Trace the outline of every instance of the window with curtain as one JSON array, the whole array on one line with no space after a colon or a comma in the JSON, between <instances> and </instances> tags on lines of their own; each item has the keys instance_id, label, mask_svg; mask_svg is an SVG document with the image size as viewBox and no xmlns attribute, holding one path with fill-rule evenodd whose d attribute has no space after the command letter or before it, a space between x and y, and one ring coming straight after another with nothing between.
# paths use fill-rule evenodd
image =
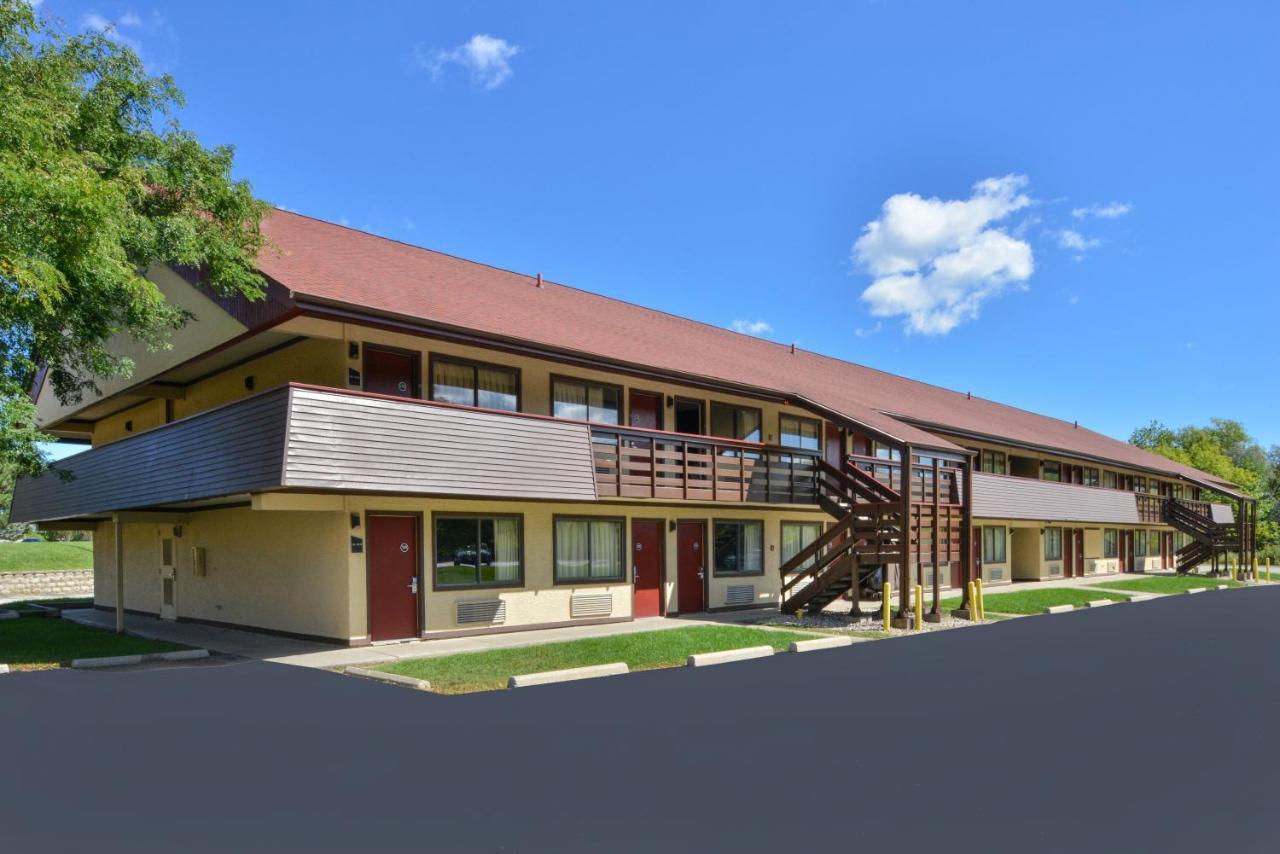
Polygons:
<instances>
[{"instance_id":1,"label":"window with curtain","mask_svg":"<svg viewBox=\"0 0 1280 854\"><path fill-rule=\"evenodd\" d=\"M1102 475L1102 479L1101 483L1104 488L1114 489L1118 489L1118 480L1117 475L1115 472L1103 470Z\"/></svg>"},{"instance_id":2,"label":"window with curtain","mask_svg":"<svg viewBox=\"0 0 1280 854\"><path fill-rule=\"evenodd\" d=\"M781 525L781 560L784 564L822 535L822 524L817 522L797 522L783 521ZM803 569L810 567L814 562L815 558L809 558L798 568Z\"/></svg>"},{"instance_id":3,"label":"window with curtain","mask_svg":"<svg viewBox=\"0 0 1280 854\"><path fill-rule=\"evenodd\" d=\"M1145 557L1147 554L1147 532L1144 530L1139 530L1134 533L1134 555L1140 557Z\"/></svg>"},{"instance_id":4,"label":"window with curtain","mask_svg":"<svg viewBox=\"0 0 1280 854\"><path fill-rule=\"evenodd\" d=\"M1146 478L1142 476L1135 476L1133 482L1133 491L1139 493L1145 493L1147 490L1147 485Z\"/></svg>"},{"instance_id":5,"label":"window with curtain","mask_svg":"<svg viewBox=\"0 0 1280 854\"><path fill-rule=\"evenodd\" d=\"M502 516L462 516L440 515L434 519L434 570L436 587L499 587L522 586L522 521L520 517Z\"/></svg>"},{"instance_id":6,"label":"window with curtain","mask_svg":"<svg viewBox=\"0 0 1280 854\"><path fill-rule=\"evenodd\" d=\"M714 525L714 541L713 567L715 576L763 575L763 523L759 521L717 521Z\"/></svg>"},{"instance_id":7,"label":"window with curtain","mask_svg":"<svg viewBox=\"0 0 1280 854\"><path fill-rule=\"evenodd\" d=\"M979 462L979 470L983 472L1002 475L1007 474L1007 458L1005 452L990 450L982 450Z\"/></svg>"},{"instance_id":8,"label":"window with curtain","mask_svg":"<svg viewBox=\"0 0 1280 854\"><path fill-rule=\"evenodd\" d=\"M1006 553L1007 545L1006 528L1002 526L983 526L982 531L982 558L984 563L997 564L1006 562L1007 558Z\"/></svg>"},{"instance_id":9,"label":"window with curtain","mask_svg":"<svg viewBox=\"0 0 1280 854\"><path fill-rule=\"evenodd\" d=\"M1099 469L1086 466L1083 470L1083 482L1085 486L1098 487L1100 482L1099 475Z\"/></svg>"},{"instance_id":10,"label":"window with curtain","mask_svg":"<svg viewBox=\"0 0 1280 854\"><path fill-rule=\"evenodd\" d=\"M518 411L519 401L519 378L516 369L498 366L484 365L457 360L433 357L431 361L431 399L436 401L510 411Z\"/></svg>"},{"instance_id":11,"label":"window with curtain","mask_svg":"<svg viewBox=\"0 0 1280 854\"><path fill-rule=\"evenodd\" d=\"M761 410L718 403L713 403L711 409L711 436L754 442L762 442L761 419Z\"/></svg>"},{"instance_id":12,"label":"window with curtain","mask_svg":"<svg viewBox=\"0 0 1280 854\"><path fill-rule=\"evenodd\" d=\"M1104 529L1103 534L1103 558L1114 558L1118 556L1118 531L1115 529Z\"/></svg>"},{"instance_id":13,"label":"window with curtain","mask_svg":"<svg viewBox=\"0 0 1280 854\"><path fill-rule=\"evenodd\" d=\"M782 446L816 451L820 449L821 421L790 415L780 415L780 437L779 441Z\"/></svg>"},{"instance_id":14,"label":"window with curtain","mask_svg":"<svg viewBox=\"0 0 1280 854\"><path fill-rule=\"evenodd\" d=\"M1061 481L1061 465L1055 461L1042 461L1042 479L1048 481L1053 481L1057 482Z\"/></svg>"},{"instance_id":15,"label":"window with curtain","mask_svg":"<svg viewBox=\"0 0 1280 854\"><path fill-rule=\"evenodd\" d=\"M1062 536L1063 532L1061 528L1046 528L1044 535L1044 558L1047 560L1062 560Z\"/></svg>"},{"instance_id":16,"label":"window with curtain","mask_svg":"<svg viewBox=\"0 0 1280 854\"><path fill-rule=\"evenodd\" d=\"M561 518L554 520L554 576L556 582L581 583L625 580L625 537L623 520L592 518Z\"/></svg>"},{"instance_id":17,"label":"window with curtain","mask_svg":"<svg viewBox=\"0 0 1280 854\"><path fill-rule=\"evenodd\" d=\"M610 385L556 377L552 382L553 416L607 424L621 424L621 387Z\"/></svg>"}]
</instances>

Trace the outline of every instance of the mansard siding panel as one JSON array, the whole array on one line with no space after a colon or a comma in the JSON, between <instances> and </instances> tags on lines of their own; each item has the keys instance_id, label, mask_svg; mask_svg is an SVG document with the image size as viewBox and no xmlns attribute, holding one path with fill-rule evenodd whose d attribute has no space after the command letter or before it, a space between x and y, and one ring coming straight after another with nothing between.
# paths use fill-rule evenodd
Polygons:
<instances>
[{"instance_id":1,"label":"mansard siding panel","mask_svg":"<svg viewBox=\"0 0 1280 854\"><path fill-rule=\"evenodd\" d=\"M293 391L284 485L291 488L567 500L595 500L596 494L589 427L579 424L300 388Z\"/></svg>"},{"instance_id":2,"label":"mansard siding panel","mask_svg":"<svg viewBox=\"0 0 1280 854\"><path fill-rule=\"evenodd\" d=\"M1235 523L1234 510L1230 505L1214 503L1210 505L1212 518L1215 523L1230 525Z\"/></svg>"},{"instance_id":3,"label":"mansard siding panel","mask_svg":"<svg viewBox=\"0 0 1280 854\"><path fill-rule=\"evenodd\" d=\"M1129 524L1140 524L1134 493L1024 478L975 473L973 477L973 514L975 518L1012 519Z\"/></svg>"},{"instance_id":4,"label":"mansard siding panel","mask_svg":"<svg viewBox=\"0 0 1280 854\"><path fill-rule=\"evenodd\" d=\"M215 409L66 458L58 467L70 472L74 479L64 480L53 472L19 480L15 487L11 516L14 522L46 521L247 493L279 485L283 459L285 426L289 389L282 388L244 401Z\"/></svg>"}]
</instances>

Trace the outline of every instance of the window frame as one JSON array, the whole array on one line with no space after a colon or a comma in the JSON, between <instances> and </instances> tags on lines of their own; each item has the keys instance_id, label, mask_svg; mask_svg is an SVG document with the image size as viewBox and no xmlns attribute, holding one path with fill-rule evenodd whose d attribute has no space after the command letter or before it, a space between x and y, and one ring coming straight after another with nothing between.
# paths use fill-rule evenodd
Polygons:
<instances>
[{"instance_id":1,"label":"window frame","mask_svg":"<svg viewBox=\"0 0 1280 854\"><path fill-rule=\"evenodd\" d=\"M1102 537L1103 558L1108 559L1119 558L1119 530L1115 528L1103 528ZM1110 534L1110 542L1108 542L1109 538Z\"/></svg>"},{"instance_id":2,"label":"window frame","mask_svg":"<svg viewBox=\"0 0 1280 854\"><path fill-rule=\"evenodd\" d=\"M591 424L596 424L607 427L624 427L627 420L625 389L622 385L603 381L586 379L569 375L552 373L549 378L548 414L552 417L564 420L581 420ZM574 419L564 418L555 414L556 400L555 395L557 382L581 385L587 389L587 419ZM617 394L617 402L618 422L591 421L590 416L590 390L592 386L614 390Z\"/></svg>"},{"instance_id":3,"label":"window frame","mask_svg":"<svg viewBox=\"0 0 1280 854\"><path fill-rule=\"evenodd\" d=\"M672 400L672 424L673 432L678 432L687 435L705 436L708 424L707 413L707 401L699 398L677 395L673 395ZM691 404L697 407L698 417L698 430L693 433L675 430L679 404Z\"/></svg>"},{"instance_id":4,"label":"window frame","mask_svg":"<svg viewBox=\"0 0 1280 854\"><path fill-rule=\"evenodd\" d=\"M551 565L553 586L566 587L594 586L616 584L626 584L632 580L627 558L630 546L630 535L627 517L583 514L553 514L552 519L552 544ZM618 524L622 530L619 539L619 555L621 575L607 578L599 578L561 579L558 575L557 561L558 543L558 525L560 521L573 522L606 522ZM588 535L588 549L590 549L590 539ZM590 562L590 552L588 552L588 565Z\"/></svg>"},{"instance_id":5,"label":"window frame","mask_svg":"<svg viewBox=\"0 0 1280 854\"><path fill-rule=\"evenodd\" d=\"M1094 488L1098 488L1101 484L1101 473L1098 467L1082 467L1082 479L1083 485Z\"/></svg>"},{"instance_id":6,"label":"window frame","mask_svg":"<svg viewBox=\"0 0 1280 854\"><path fill-rule=\"evenodd\" d=\"M1119 489L1119 476L1117 472L1103 469L1101 472L1100 487L1110 489ZM1108 476L1110 477L1111 483L1107 484Z\"/></svg>"},{"instance_id":7,"label":"window frame","mask_svg":"<svg viewBox=\"0 0 1280 854\"><path fill-rule=\"evenodd\" d=\"M497 412L523 412L523 380L522 371L519 367L454 356L444 353L431 352L428 356L428 374L424 389L427 393L426 399L433 402ZM472 390L477 404L456 404L446 401L436 400L435 395L434 368L438 361L472 368L473 374ZM478 371L482 368L501 370L513 373L515 381L516 408L512 410L495 409L478 405L479 394L478 381Z\"/></svg>"},{"instance_id":8,"label":"window frame","mask_svg":"<svg viewBox=\"0 0 1280 854\"><path fill-rule=\"evenodd\" d=\"M981 557L983 565L992 564L1000 565L1008 562L1008 535L1006 526L996 526L982 525ZM1001 555L1000 559L991 559L987 557L988 536L988 532L1000 531L999 539Z\"/></svg>"},{"instance_id":9,"label":"window frame","mask_svg":"<svg viewBox=\"0 0 1280 854\"><path fill-rule=\"evenodd\" d=\"M763 410L760 408L712 400L707 413L708 417L706 425L707 433L710 437L746 443L763 444L764 432ZM715 412L718 407L732 410L734 414L735 433L739 433L739 414L744 411L751 411L756 413L760 438L756 440L744 439L726 436L720 436L714 433Z\"/></svg>"},{"instance_id":10,"label":"window frame","mask_svg":"<svg viewBox=\"0 0 1280 854\"><path fill-rule=\"evenodd\" d=\"M432 592L440 592L491 589L524 589L526 585L526 563L524 513L482 513L458 511L432 511L431 516L431 536L430 563ZM517 522L518 560L518 579L514 582L499 582L467 584L462 585L452 584L441 585L438 581L436 562L438 543L437 519L472 519L478 522L484 519L513 519ZM479 578L479 567L476 567L476 577Z\"/></svg>"},{"instance_id":11,"label":"window frame","mask_svg":"<svg viewBox=\"0 0 1280 854\"><path fill-rule=\"evenodd\" d=\"M760 577L765 574L766 554L768 550L765 541L765 528L764 521L759 519L733 519L713 518L710 533L711 546L710 567L712 577L727 578L754 577ZM758 525L760 530L761 544L761 565L758 571L721 572L717 569L716 550L716 527L722 524L729 524L737 526Z\"/></svg>"},{"instance_id":12,"label":"window frame","mask_svg":"<svg viewBox=\"0 0 1280 854\"><path fill-rule=\"evenodd\" d=\"M989 449L981 449L979 453L979 471L985 473L1000 475L1008 475L1008 454L1004 451ZM1000 463L1000 470L996 472L994 463L998 459Z\"/></svg>"},{"instance_id":13,"label":"window frame","mask_svg":"<svg viewBox=\"0 0 1280 854\"><path fill-rule=\"evenodd\" d=\"M783 549L786 540L785 533L786 526L817 526L818 534L810 544L820 538L826 531L826 525L821 521L782 519L779 524L779 565L781 566L791 559L784 554ZM817 554L807 561L801 569L807 568L816 560ZM801 549L807 548L809 544L805 544ZM762 561L763 559L763 548L762 550Z\"/></svg>"},{"instance_id":14,"label":"window frame","mask_svg":"<svg viewBox=\"0 0 1280 854\"><path fill-rule=\"evenodd\" d=\"M1134 545L1133 550L1135 558L1144 558L1149 556L1147 540L1147 529L1140 529L1133 530L1133 537Z\"/></svg>"},{"instance_id":15,"label":"window frame","mask_svg":"<svg viewBox=\"0 0 1280 854\"><path fill-rule=\"evenodd\" d=\"M780 412L778 418L778 446L804 452L820 454L823 449L824 428L822 420L788 413ZM784 419L791 419L797 422L806 422L816 426L816 447L811 449L798 445L787 445L783 440L784 432L783 425Z\"/></svg>"},{"instance_id":16,"label":"window frame","mask_svg":"<svg viewBox=\"0 0 1280 854\"><path fill-rule=\"evenodd\" d=\"M1060 527L1051 526L1044 528L1043 559L1048 562L1059 561L1063 561L1063 535L1064 529ZM1057 547L1056 548L1056 555L1050 555L1050 546L1051 534L1056 534Z\"/></svg>"},{"instance_id":17,"label":"window frame","mask_svg":"<svg viewBox=\"0 0 1280 854\"><path fill-rule=\"evenodd\" d=\"M1040 460L1040 480L1047 482L1051 482L1062 483L1063 465L1059 461L1053 460ZM1051 466L1057 475L1054 478L1046 477Z\"/></svg>"}]
</instances>

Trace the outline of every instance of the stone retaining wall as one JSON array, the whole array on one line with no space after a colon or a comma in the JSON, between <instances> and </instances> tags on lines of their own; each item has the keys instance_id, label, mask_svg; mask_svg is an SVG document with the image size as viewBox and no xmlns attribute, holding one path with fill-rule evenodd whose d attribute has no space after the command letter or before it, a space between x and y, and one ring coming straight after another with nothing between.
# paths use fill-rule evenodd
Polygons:
<instances>
[{"instance_id":1,"label":"stone retaining wall","mask_svg":"<svg viewBox=\"0 0 1280 854\"><path fill-rule=\"evenodd\" d=\"M19 597L42 598L57 598L87 596L92 596L94 591L94 574L91 570L78 570L17 572L0 572L0 600Z\"/></svg>"}]
</instances>

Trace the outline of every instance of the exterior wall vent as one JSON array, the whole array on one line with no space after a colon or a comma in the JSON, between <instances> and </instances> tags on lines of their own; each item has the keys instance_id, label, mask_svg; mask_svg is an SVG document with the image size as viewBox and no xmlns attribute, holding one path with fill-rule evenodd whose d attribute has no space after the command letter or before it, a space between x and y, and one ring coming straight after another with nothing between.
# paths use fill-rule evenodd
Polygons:
<instances>
[{"instance_id":1,"label":"exterior wall vent","mask_svg":"<svg viewBox=\"0 0 1280 854\"><path fill-rule=\"evenodd\" d=\"M571 596L571 618L602 617L611 616L613 611L613 597L611 593L593 593L591 594L579 594Z\"/></svg>"},{"instance_id":2,"label":"exterior wall vent","mask_svg":"<svg viewBox=\"0 0 1280 854\"><path fill-rule=\"evenodd\" d=\"M498 599L466 601L456 603L456 621L458 625L469 624L504 624L506 619L506 602Z\"/></svg>"},{"instance_id":3,"label":"exterior wall vent","mask_svg":"<svg viewBox=\"0 0 1280 854\"><path fill-rule=\"evenodd\" d=\"M725 605L729 606L748 605L753 603L755 598L755 585L729 585L726 589L726 594Z\"/></svg>"},{"instance_id":4,"label":"exterior wall vent","mask_svg":"<svg viewBox=\"0 0 1280 854\"><path fill-rule=\"evenodd\" d=\"M1062 571L1062 564L1050 564L1048 567L1048 574L1051 576L1061 575Z\"/></svg>"},{"instance_id":5,"label":"exterior wall vent","mask_svg":"<svg viewBox=\"0 0 1280 854\"><path fill-rule=\"evenodd\" d=\"M990 580L1003 580L1004 576L1004 572L1003 568L994 568L989 570Z\"/></svg>"}]
</instances>

